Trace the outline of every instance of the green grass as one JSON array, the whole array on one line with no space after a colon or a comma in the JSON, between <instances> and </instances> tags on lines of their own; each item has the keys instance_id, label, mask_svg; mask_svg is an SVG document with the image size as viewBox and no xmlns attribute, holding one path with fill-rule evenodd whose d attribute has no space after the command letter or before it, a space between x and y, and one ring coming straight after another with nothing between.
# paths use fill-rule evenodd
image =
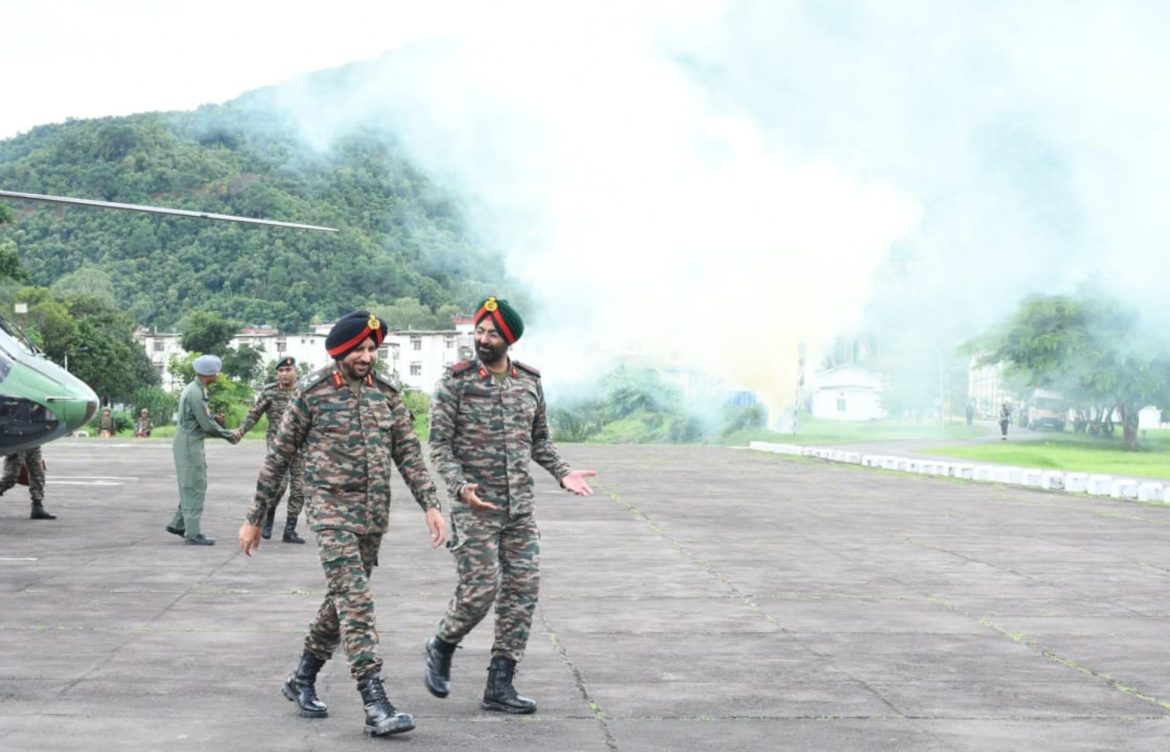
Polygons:
<instances>
[{"instance_id":1,"label":"green grass","mask_svg":"<svg viewBox=\"0 0 1170 752\"><path fill-rule=\"evenodd\" d=\"M781 433L764 429L745 429L721 438L718 443L725 445L745 446L752 441L762 441L806 445L858 444L862 443L901 440L962 440L988 436L989 428L985 425L968 426L962 422L939 423L935 422L918 422L899 420L884 420L859 423L819 420L802 416L798 421L796 434Z\"/></svg>"},{"instance_id":2,"label":"green grass","mask_svg":"<svg viewBox=\"0 0 1170 752\"><path fill-rule=\"evenodd\" d=\"M1170 431L1149 431L1139 444L1138 451L1127 451L1121 448L1119 438L1101 439L1072 434L1057 435L1043 440L1012 442L1004 442L952 447L933 447L917 450L924 453L966 459L978 462L1067 471L1159 478L1170 478Z\"/></svg>"}]
</instances>

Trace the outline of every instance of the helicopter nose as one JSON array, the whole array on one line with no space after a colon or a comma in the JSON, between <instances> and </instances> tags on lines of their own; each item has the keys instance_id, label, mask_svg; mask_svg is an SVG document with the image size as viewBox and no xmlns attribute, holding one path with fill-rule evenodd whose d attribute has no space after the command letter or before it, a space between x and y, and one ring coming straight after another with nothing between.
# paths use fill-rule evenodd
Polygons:
<instances>
[{"instance_id":1,"label":"helicopter nose","mask_svg":"<svg viewBox=\"0 0 1170 752\"><path fill-rule=\"evenodd\" d=\"M98 406L98 399L91 392L90 396L76 395L53 397L49 397L47 401L50 408L65 427L66 432L76 430L90 421L96 413Z\"/></svg>"}]
</instances>

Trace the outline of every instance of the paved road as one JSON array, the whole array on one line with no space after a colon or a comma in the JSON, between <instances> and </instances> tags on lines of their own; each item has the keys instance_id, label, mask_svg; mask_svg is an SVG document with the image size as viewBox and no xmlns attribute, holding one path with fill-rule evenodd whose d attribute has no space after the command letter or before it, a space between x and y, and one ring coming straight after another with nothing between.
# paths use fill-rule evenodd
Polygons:
<instances>
[{"instance_id":1,"label":"paved road","mask_svg":"<svg viewBox=\"0 0 1170 752\"><path fill-rule=\"evenodd\" d=\"M417 730L399 739L365 740L358 695L340 662L327 665L318 684L331 717L314 721L296 718L278 688L296 660L304 630L324 590L313 546L268 544L250 561L226 544L207 549L185 546L162 530L177 499L166 442L61 441L46 448L54 522L30 522L23 488L0 499L0 748L8 752L92 750L367 750L378 744L413 750L1164 750L1170 747L1170 508L882 472L741 450L688 447L566 447L575 464L600 469L604 495L584 501L567 496L546 479L538 488L544 552L543 600L517 686L542 704L533 718L505 718L478 710L491 635L483 625L456 656L454 694L443 702L422 687L420 650L452 590L454 574L448 553L428 549L421 514L401 487L374 584L391 697L418 718ZM254 479L263 445L208 445L212 473L206 531L230 544Z\"/></svg>"}]
</instances>

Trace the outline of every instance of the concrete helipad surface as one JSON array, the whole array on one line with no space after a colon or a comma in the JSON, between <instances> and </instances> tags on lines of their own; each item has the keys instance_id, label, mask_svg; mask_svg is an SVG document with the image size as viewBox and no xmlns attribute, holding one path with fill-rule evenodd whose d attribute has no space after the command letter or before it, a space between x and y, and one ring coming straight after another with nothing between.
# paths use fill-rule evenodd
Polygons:
<instances>
[{"instance_id":1,"label":"concrete helipad surface","mask_svg":"<svg viewBox=\"0 0 1170 752\"><path fill-rule=\"evenodd\" d=\"M302 634L324 591L315 547L269 542L250 560L232 545L262 455L262 442L209 443L210 489L204 530L221 541L215 548L188 547L162 530L177 500L169 443L89 440L48 445L50 522L29 522L27 491L17 488L0 499L0 749L10 752L41 750L351 750L379 746L418 750L1166 750L1170 743L1170 507L906 476L733 449L569 446L562 449L577 466L598 469L602 493L591 499L570 498L544 476L538 488L543 544L543 597L517 687L540 702L538 715L512 719L478 710L492 631L482 624L455 658L453 694L445 702L428 696L421 681L421 647L445 606L455 579L449 553L428 548L421 514L401 485L374 584L390 697L417 718L417 730L401 737L371 741L362 736L360 700L341 660L327 664L317 687L332 711L326 720L300 720L278 689L300 653Z\"/></svg>"}]
</instances>

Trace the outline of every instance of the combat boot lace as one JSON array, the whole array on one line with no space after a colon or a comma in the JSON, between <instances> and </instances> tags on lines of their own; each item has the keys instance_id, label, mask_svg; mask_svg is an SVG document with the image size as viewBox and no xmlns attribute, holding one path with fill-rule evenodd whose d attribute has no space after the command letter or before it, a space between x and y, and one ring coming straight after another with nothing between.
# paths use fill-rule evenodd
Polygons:
<instances>
[{"instance_id":1,"label":"combat boot lace","mask_svg":"<svg viewBox=\"0 0 1170 752\"><path fill-rule=\"evenodd\" d=\"M367 736L382 736L410 731L415 728L413 715L397 711L387 696L380 676L373 675L359 680L358 689L361 694L366 715L364 731Z\"/></svg>"},{"instance_id":2,"label":"combat boot lace","mask_svg":"<svg viewBox=\"0 0 1170 752\"><path fill-rule=\"evenodd\" d=\"M450 691L450 674L453 654L457 648L457 644L447 643L435 635L427 641L425 648L425 683L429 692L436 697L441 698L447 697Z\"/></svg>"},{"instance_id":3,"label":"combat boot lace","mask_svg":"<svg viewBox=\"0 0 1170 752\"><path fill-rule=\"evenodd\" d=\"M305 539L297 534L295 529L296 525L296 517L289 517L286 521L286 523L282 539L285 543L305 544Z\"/></svg>"},{"instance_id":4,"label":"combat boot lace","mask_svg":"<svg viewBox=\"0 0 1170 752\"><path fill-rule=\"evenodd\" d=\"M516 662L504 656L493 656L489 667L487 684L481 704L481 709L516 714L528 714L536 712L537 707L534 700L519 695L514 688L512 682L515 674Z\"/></svg>"},{"instance_id":5,"label":"combat boot lace","mask_svg":"<svg viewBox=\"0 0 1170 752\"><path fill-rule=\"evenodd\" d=\"M315 689L315 680L320 669L326 661L306 650L302 656L299 663L282 688L282 694L289 700L297 704L299 716L307 718L322 718L327 716L328 712L327 705L318 699Z\"/></svg>"}]
</instances>

